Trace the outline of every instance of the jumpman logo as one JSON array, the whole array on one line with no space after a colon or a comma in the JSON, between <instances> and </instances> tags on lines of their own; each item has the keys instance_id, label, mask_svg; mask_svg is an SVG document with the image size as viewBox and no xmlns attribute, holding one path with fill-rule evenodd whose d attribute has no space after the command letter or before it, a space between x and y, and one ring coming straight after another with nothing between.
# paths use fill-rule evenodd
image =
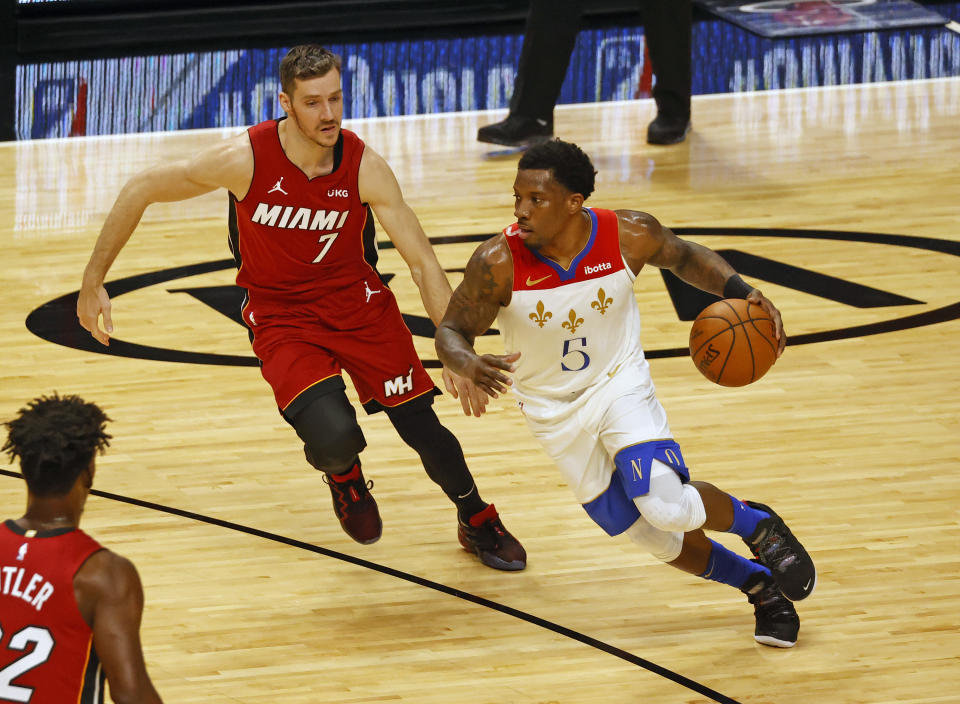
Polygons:
<instances>
[{"instance_id":1,"label":"jumpman logo","mask_svg":"<svg viewBox=\"0 0 960 704\"><path fill-rule=\"evenodd\" d=\"M373 294L382 292L382 290L371 290L368 285L366 281L364 281L365 288L366 292L366 302L369 303L370 299Z\"/></svg>"},{"instance_id":2,"label":"jumpman logo","mask_svg":"<svg viewBox=\"0 0 960 704\"><path fill-rule=\"evenodd\" d=\"M268 194L278 191L285 195L289 195L282 187L282 183L283 177L281 177L278 181L268 192Z\"/></svg>"},{"instance_id":3,"label":"jumpman logo","mask_svg":"<svg viewBox=\"0 0 960 704\"><path fill-rule=\"evenodd\" d=\"M23 561L28 548L28 543L23 543L19 548L17 558L15 558L19 561Z\"/></svg>"}]
</instances>

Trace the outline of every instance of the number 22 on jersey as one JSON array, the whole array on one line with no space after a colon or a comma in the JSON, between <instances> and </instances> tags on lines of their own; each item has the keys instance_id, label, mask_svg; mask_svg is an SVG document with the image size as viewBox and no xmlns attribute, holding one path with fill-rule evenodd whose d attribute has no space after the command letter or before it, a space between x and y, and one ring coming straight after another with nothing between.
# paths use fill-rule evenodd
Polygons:
<instances>
[{"instance_id":1,"label":"number 22 on jersey","mask_svg":"<svg viewBox=\"0 0 960 704\"><path fill-rule=\"evenodd\" d=\"M6 645L8 650L25 651L30 643L35 644L30 652L22 656L0 669L0 700L16 702L24 704L29 703L33 694L33 688L13 684L14 679L47 661L54 647L54 639L46 628L34 626L27 626L14 633ZM4 634L0 625L0 645L3 645Z\"/></svg>"}]
</instances>

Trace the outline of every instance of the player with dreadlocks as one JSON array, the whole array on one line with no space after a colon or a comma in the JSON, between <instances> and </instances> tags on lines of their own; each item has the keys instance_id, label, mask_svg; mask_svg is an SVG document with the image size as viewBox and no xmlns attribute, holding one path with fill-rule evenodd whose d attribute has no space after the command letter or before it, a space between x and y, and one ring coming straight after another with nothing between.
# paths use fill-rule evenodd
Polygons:
<instances>
[{"instance_id":1,"label":"player with dreadlocks","mask_svg":"<svg viewBox=\"0 0 960 704\"><path fill-rule=\"evenodd\" d=\"M104 701L104 678L109 682L111 697L116 703L159 704L161 700L147 674L139 633L144 598L140 579L132 562L104 548L77 527L94 479L96 454L104 452L112 437L104 431L109 418L99 407L76 396L54 395L33 399L6 426L9 432L3 448L12 460L18 459L27 485L27 507L24 516L0 524L0 612L3 624L0 639L0 672L14 673L0 697L11 701L100 703Z\"/></svg>"}]
</instances>

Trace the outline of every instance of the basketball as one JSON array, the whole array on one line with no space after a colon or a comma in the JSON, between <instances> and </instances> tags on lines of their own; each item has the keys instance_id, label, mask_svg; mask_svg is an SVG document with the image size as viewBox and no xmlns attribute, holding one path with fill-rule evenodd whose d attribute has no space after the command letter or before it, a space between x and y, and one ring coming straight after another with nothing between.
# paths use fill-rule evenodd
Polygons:
<instances>
[{"instance_id":1,"label":"basketball","mask_svg":"<svg viewBox=\"0 0 960 704\"><path fill-rule=\"evenodd\" d=\"M725 299L714 303L703 310L695 320L690 333L689 344L691 356L696 367L707 379L722 386L737 387L749 384L759 379L767 372L777 359L778 342L775 336L775 327L772 318L761 306L749 303L744 299Z\"/></svg>"}]
</instances>

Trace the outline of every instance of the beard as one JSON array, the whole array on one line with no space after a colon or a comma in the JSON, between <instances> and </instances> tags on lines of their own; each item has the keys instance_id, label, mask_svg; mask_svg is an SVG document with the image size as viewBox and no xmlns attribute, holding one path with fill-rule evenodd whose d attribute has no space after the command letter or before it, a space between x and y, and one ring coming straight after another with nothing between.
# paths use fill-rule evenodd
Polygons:
<instances>
[{"instance_id":1,"label":"beard","mask_svg":"<svg viewBox=\"0 0 960 704\"><path fill-rule=\"evenodd\" d=\"M330 121L318 124L309 132L304 128L304 124L294 107L291 111L292 120L296 125L298 130L303 137L317 145L323 147L333 147L336 143L340 134L340 121ZM331 130L323 131L324 129L331 127L336 128Z\"/></svg>"}]
</instances>

